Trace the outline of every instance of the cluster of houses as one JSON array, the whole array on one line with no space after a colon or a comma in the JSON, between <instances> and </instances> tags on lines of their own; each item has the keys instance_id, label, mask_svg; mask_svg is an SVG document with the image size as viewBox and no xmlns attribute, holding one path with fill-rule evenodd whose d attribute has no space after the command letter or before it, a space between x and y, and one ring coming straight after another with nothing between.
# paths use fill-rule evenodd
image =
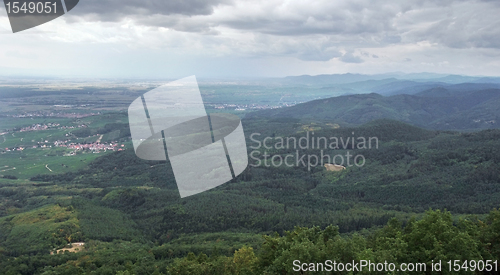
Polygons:
<instances>
[{"instance_id":1,"label":"cluster of houses","mask_svg":"<svg viewBox=\"0 0 500 275\"><path fill-rule=\"evenodd\" d=\"M46 124L34 124L30 126L21 128L20 131L21 132L37 131L44 130L51 128L59 127L60 125L61 124L53 123L48 123Z\"/></svg>"},{"instance_id":2,"label":"cluster of houses","mask_svg":"<svg viewBox=\"0 0 500 275\"><path fill-rule=\"evenodd\" d=\"M116 142L105 143L101 143L102 138L102 134L101 137L96 141L92 143L76 143L69 141L71 140L61 141L59 140L54 142L54 147L60 147L75 150L68 155L74 155L78 151L82 151L86 150L91 151L94 153L98 153L102 151L106 152L107 151L122 151L125 145L120 145Z\"/></svg>"},{"instance_id":3,"label":"cluster of houses","mask_svg":"<svg viewBox=\"0 0 500 275\"><path fill-rule=\"evenodd\" d=\"M4 151L6 152L17 151L21 151L25 150L25 147L16 147L12 148L5 148Z\"/></svg>"},{"instance_id":4,"label":"cluster of houses","mask_svg":"<svg viewBox=\"0 0 500 275\"><path fill-rule=\"evenodd\" d=\"M73 143L69 144L68 145L64 144L59 145L59 147L64 147L75 150L71 153L68 155L74 155L78 151L89 150L93 152L94 153L98 153L101 151L122 151L123 149L118 147L120 146L116 143L108 143L110 144L104 143L102 144L98 142L87 144L82 144L78 143L78 144ZM120 147L124 147L123 143Z\"/></svg>"},{"instance_id":5,"label":"cluster of houses","mask_svg":"<svg viewBox=\"0 0 500 275\"><path fill-rule=\"evenodd\" d=\"M122 151L125 145L121 144L121 145L115 142L107 143L103 143L97 142L85 144L77 143L73 143L65 144L70 141L56 141L53 146L49 144L45 144L41 143L37 145L32 146L33 149L40 148L47 148L58 147L70 149L75 150L67 155L75 155L77 151L81 151L88 150L94 153L99 153L102 151L106 152L107 151ZM4 152L21 151L26 150L26 147L20 146L21 147L9 148L4 148Z\"/></svg>"},{"instance_id":6,"label":"cluster of houses","mask_svg":"<svg viewBox=\"0 0 500 275\"><path fill-rule=\"evenodd\" d=\"M275 109L285 107L293 106L296 104L288 103L281 103L281 105L276 106L270 105L250 104L207 104L207 106L211 106L216 109L227 109L231 110L233 109L237 111L243 111L247 109L259 110L270 109Z\"/></svg>"},{"instance_id":7,"label":"cluster of houses","mask_svg":"<svg viewBox=\"0 0 500 275\"><path fill-rule=\"evenodd\" d=\"M9 115L10 117L19 118L43 117L51 117L70 118L82 118L99 115L101 114L100 112L94 113L76 113L56 112L35 112L31 113L27 113L21 114Z\"/></svg>"},{"instance_id":8,"label":"cluster of houses","mask_svg":"<svg viewBox=\"0 0 500 275\"><path fill-rule=\"evenodd\" d=\"M69 129L84 128L89 127L85 124L81 124L76 126L60 126L60 124L56 123L49 123L45 124L34 124L30 126L24 127L15 131L19 130L19 132L42 131L44 130L55 129ZM4 133L0 133L0 135L7 134L8 132Z\"/></svg>"},{"instance_id":9,"label":"cluster of houses","mask_svg":"<svg viewBox=\"0 0 500 275\"><path fill-rule=\"evenodd\" d=\"M87 125L83 124L75 126L63 126L58 129L73 129L80 128L84 128L88 127Z\"/></svg>"}]
</instances>

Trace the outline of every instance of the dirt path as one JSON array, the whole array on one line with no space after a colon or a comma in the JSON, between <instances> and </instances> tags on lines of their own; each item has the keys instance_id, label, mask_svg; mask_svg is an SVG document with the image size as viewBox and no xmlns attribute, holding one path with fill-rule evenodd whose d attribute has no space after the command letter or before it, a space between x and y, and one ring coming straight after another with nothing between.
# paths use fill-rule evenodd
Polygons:
<instances>
[{"instance_id":1,"label":"dirt path","mask_svg":"<svg viewBox=\"0 0 500 275\"><path fill-rule=\"evenodd\" d=\"M54 172L48 167L48 164L46 164L45 166L50 172Z\"/></svg>"}]
</instances>

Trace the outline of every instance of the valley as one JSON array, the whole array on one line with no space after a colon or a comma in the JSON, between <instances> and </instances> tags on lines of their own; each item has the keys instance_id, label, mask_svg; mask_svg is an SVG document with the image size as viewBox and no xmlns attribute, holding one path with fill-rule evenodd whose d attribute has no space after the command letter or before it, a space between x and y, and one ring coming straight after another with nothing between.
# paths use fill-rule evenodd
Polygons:
<instances>
[{"instance_id":1,"label":"valley","mask_svg":"<svg viewBox=\"0 0 500 275\"><path fill-rule=\"evenodd\" d=\"M131 143L126 108L141 92L124 91L118 102L111 99L118 91L96 89L93 99L78 96L79 103L67 92L41 96L31 92L14 97L2 98L2 104L10 106L0 113L1 150L0 162L0 270L5 274L127 274L180 274L189 267L193 274L234 274L236 269L243 274L292 272L283 268L286 258L300 250L324 257L335 255L339 260L366 259L381 260L390 255L393 261L402 262L415 257L426 263L436 251L447 251L442 259L459 259L495 260L498 255L500 184L500 131L497 126L499 90L469 90L457 93L443 90L419 94L386 96L370 93L351 95L330 94L326 99L303 98L305 103L282 104L256 111L243 105L250 101L261 107L280 93L248 92L250 88L243 84L231 90L224 86L207 98L216 98L231 108L206 108L210 112L231 112L242 117L250 165L242 174L229 182L201 194L181 199L169 161L145 161L136 157ZM289 157L290 163L298 163L297 156L344 155L363 155L364 165L345 165L346 169L335 172L327 171L323 165L304 166L275 162L271 166L269 160ZM79 252L52 253L75 243L85 243ZM439 242L430 246L421 245L419 239L436 238ZM454 242L472 244L455 253ZM25 112L38 105L39 112ZM288 142L297 141L296 146L284 146ZM336 137L338 146L328 146ZM97 104L96 97L107 99ZM66 105L78 106L68 111ZM239 90L237 98L230 94ZM443 227L434 229L432 223Z\"/></svg>"}]
</instances>

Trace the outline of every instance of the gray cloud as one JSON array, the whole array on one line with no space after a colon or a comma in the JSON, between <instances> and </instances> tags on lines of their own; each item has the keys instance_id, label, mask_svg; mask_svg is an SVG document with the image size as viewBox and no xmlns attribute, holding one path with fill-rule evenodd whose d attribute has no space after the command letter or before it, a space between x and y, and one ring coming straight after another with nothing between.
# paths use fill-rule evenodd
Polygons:
<instances>
[{"instance_id":1,"label":"gray cloud","mask_svg":"<svg viewBox=\"0 0 500 275\"><path fill-rule=\"evenodd\" d=\"M171 42L172 32L163 43L160 37L153 39L156 47L162 48L175 47L190 47L190 43L206 49L213 53L251 57L273 56L278 57L293 57L305 61L327 61L336 59L342 62L358 64L378 60L386 60L392 53L375 54L371 49L381 49L395 45L403 46L424 42L438 47L451 48L500 48L500 19L497 15L500 11L500 1L478 0L444 0L440 1L422 0L376 2L369 0L342 0L334 1L326 0L304 1L264 0L247 1L241 0L175 0L171 1L157 0L140 1L132 0L87 0L81 2L71 13L67 21L79 21L78 17L92 21L111 21L132 20L134 25L168 29L179 33L202 34L198 39L182 37L182 42ZM418 58L406 58L408 53L394 59L407 63L410 59L418 62ZM141 41L142 45L147 45L148 41ZM361 55L354 55L355 51ZM362 54L368 52L373 55Z\"/></svg>"},{"instance_id":2,"label":"gray cloud","mask_svg":"<svg viewBox=\"0 0 500 275\"><path fill-rule=\"evenodd\" d=\"M430 41L446 47L455 48L500 48L500 30L498 26L500 22L498 15L500 12L500 1L480 0L474 1L456 0L441 1L439 5L428 5L419 9L409 11L405 14L404 18L399 21L401 33L405 33L406 42Z\"/></svg>"},{"instance_id":3,"label":"gray cloud","mask_svg":"<svg viewBox=\"0 0 500 275\"><path fill-rule=\"evenodd\" d=\"M71 12L71 16L82 16L87 20L110 21L119 21L126 18L132 19L138 25L169 28L182 32L191 32L207 34L220 34L219 28L226 28L253 33L267 34L274 36L309 37L313 35L321 35L333 37L331 48L336 43L348 44L350 48L365 47L382 47L389 44L410 43L421 41L429 41L453 48L500 48L500 28L496 27L500 24L500 1L492 0L444 0L440 1L422 0L377 2L368 0L349 0L332 1L328 0L306 1L270 1L216 0L149 0L145 1L127 0L84 0ZM328 59L320 55L311 53L312 59Z\"/></svg>"},{"instance_id":4,"label":"gray cloud","mask_svg":"<svg viewBox=\"0 0 500 275\"><path fill-rule=\"evenodd\" d=\"M179 14L188 16L197 15L208 15L212 13L215 6L222 4L229 4L231 0L149 0L140 1L134 0L84 0L79 3L77 7L71 11L71 14L81 16L91 16L94 20L107 21L118 21L126 17L139 17L143 16L147 17L153 15L159 14L164 15L172 15Z\"/></svg>"},{"instance_id":5,"label":"gray cloud","mask_svg":"<svg viewBox=\"0 0 500 275\"><path fill-rule=\"evenodd\" d=\"M401 10L395 6L375 4L372 1L362 0L356 1L336 1L292 2L288 4L286 11L282 5L277 5L258 13L241 13L234 16L223 19L220 23L235 29L251 30L274 35L294 36L301 35L321 34L328 35L361 35L382 34L380 40L384 36L390 36L385 32L390 32L395 30L391 23L391 19Z\"/></svg>"},{"instance_id":6,"label":"gray cloud","mask_svg":"<svg viewBox=\"0 0 500 275\"><path fill-rule=\"evenodd\" d=\"M238 70L246 72L254 71L260 74L273 74L330 73L334 71L358 70L362 73L377 73L383 71L428 71L462 73L476 72L485 74L500 73L500 64L497 60L500 55L500 16L500 0L410 0L406 1L338 0L293 1L277 0L188 0L184 1L142 0L82 0L79 5L64 17L38 29L46 33L29 36L17 36L17 40L3 40L5 52L14 52L19 48L36 46L38 54L40 45L46 45L44 50L52 56L66 51L68 43L85 45L80 49L93 49L76 63L76 56L71 64L86 64L99 72L104 59L115 71L124 71L127 63L131 72L142 69L172 67L170 72L178 73L181 65L187 73L205 71L211 74L219 71L233 75ZM14 55L0 56L0 62L16 64L24 59ZM101 58L86 58L94 53L100 53ZM45 64L44 55L40 53L39 62ZM214 70L213 64L218 62L221 69ZM146 53L151 56L144 62ZM9 22L4 19L5 29ZM135 56L134 61L126 61Z\"/></svg>"},{"instance_id":7,"label":"gray cloud","mask_svg":"<svg viewBox=\"0 0 500 275\"><path fill-rule=\"evenodd\" d=\"M155 15L136 18L136 23L140 25L169 28L177 31L208 34L218 34L220 33L213 28L217 26L217 24L208 22L200 18L196 18L202 20L197 20L193 18L186 20L183 15L175 15L165 16L159 15Z\"/></svg>"},{"instance_id":8,"label":"gray cloud","mask_svg":"<svg viewBox=\"0 0 500 275\"><path fill-rule=\"evenodd\" d=\"M135 23L139 25L170 28L181 32L192 32L206 34L220 34L219 28L225 28L252 33L266 34L274 36L307 37L322 35L332 38L329 47L339 44L347 45L351 48L368 47L382 47L386 45L404 43L413 43L421 41L429 41L453 48L500 48L500 28L496 27L500 24L500 1L486 0L446 0L438 1L424 0L377 2L366 0L347 0L333 1L327 0L286 2L278 0L273 1L213 0L174 0L170 1L158 0L139 1L133 0L87 0L82 2L70 13L75 16L83 16L86 20L119 21L125 18L133 19ZM331 54L316 54L311 52L302 56L310 56L314 60L327 60Z\"/></svg>"},{"instance_id":9,"label":"gray cloud","mask_svg":"<svg viewBox=\"0 0 500 275\"><path fill-rule=\"evenodd\" d=\"M307 61L328 61L332 59L333 58L342 56L341 55L340 51L332 50L323 51L317 50L305 50L294 54L296 57L302 60Z\"/></svg>"},{"instance_id":10,"label":"gray cloud","mask_svg":"<svg viewBox=\"0 0 500 275\"><path fill-rule=\"evenodd\" d=\"M387 43L397 42L399 38L390 20L402 9L397 5L383 5L367 0L341 1L332 1L322 0L311 2L303 2L257 1L251 2L239 0L175 0L171 1L157 0L140 1L132 0L83 0L71 13L72 16L83 16L87 20L110 21L119 21L126 18L132 18L139 24L150 26L173 28L179 31L204 32L211 28L222 26L234 29L283 36L304 36L317 34L330 35L350 35L354 34L366 36L364 38ZM231 5L233 9L226 9L216 16L212 16L215 8L223 5ZM205 16L204 21L195 16ZM253 6L255 9L246 9L246 6Z\"/></svg>"},{"instance_id":11,"label":"gray cloud","mask_svg":"<svg viewBox=\"0 0 500 275\"><path fill-rule=\"evenodd\" d=\"M339 60L345 63L363 63L364 61L363 59L358 56L354 56L353 53L349 52L343 55L343 56L339 58Z\"/></svg>"}]
</instances>

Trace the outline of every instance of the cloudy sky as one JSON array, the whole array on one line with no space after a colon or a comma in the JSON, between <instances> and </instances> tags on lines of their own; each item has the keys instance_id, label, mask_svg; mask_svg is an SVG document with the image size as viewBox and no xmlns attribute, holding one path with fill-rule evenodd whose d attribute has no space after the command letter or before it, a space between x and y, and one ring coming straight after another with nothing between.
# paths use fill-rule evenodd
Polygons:
<instances>
[{"instance_id":1,"label":"cloudy sky","mask_svg":"<svg viewBox=\"0 0 500 275\"><path fill-rule=\"evenodd\" d=\"M430 72L475 75L500 75L500 0L411 0L405 1L333 0L254 0L80 0L79 4L68 14L36 28L13 34L4 7L0 7L0 75L74 76L81 77L132 77L175 78L194 74L200 77L273 77L308 74L403 72Z\"/></svg>"}]
</instances>

